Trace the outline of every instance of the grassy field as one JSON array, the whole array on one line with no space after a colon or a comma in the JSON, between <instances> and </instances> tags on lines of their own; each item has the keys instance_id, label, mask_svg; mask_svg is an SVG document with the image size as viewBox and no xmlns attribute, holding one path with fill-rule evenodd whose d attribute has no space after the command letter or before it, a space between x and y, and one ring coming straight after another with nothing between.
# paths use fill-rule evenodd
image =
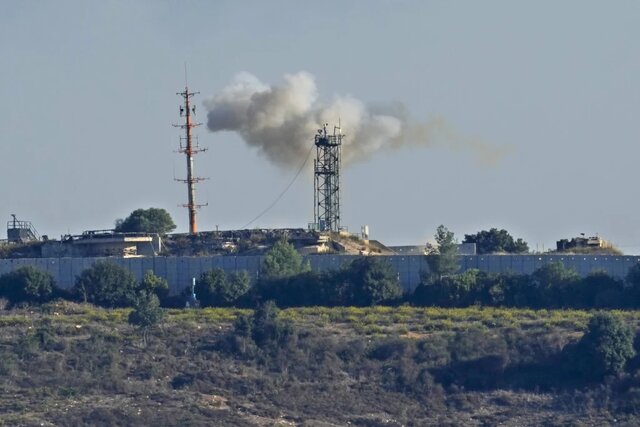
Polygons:
<instances>
[{"instance_id":1,"label":"grassy field","mask_svg":"<svg viewBox=\"0 0 640 427\"><path fill-rule=\"evenodd\" d=\"M478 307L465 308L413 307L409 305L397 307L378 306L374 307L321 307L291 308L280 311L280 317L303 327L329 328L337 333L349 335L374 335L378 336L399 335L418 337L436 332L443 333L478 327L489 329L512 328L537 331L583 332L594 311L572 310L539 310L508 308ZM45 320L61 324L83 325L98 322L106 325L126 322L130 309L117 309L107 310L88 305L61 302L43 305L40 309L0 311L0 327L26 325ZM212 326L229 327L239 315L251 315L253 310L230 308L205 308L196 310L168 309L165 321L169 323L194 322ZM640 328L640 311L614 310L610 312L620 317L633 328Z\"/></svg>"}]
</instances>

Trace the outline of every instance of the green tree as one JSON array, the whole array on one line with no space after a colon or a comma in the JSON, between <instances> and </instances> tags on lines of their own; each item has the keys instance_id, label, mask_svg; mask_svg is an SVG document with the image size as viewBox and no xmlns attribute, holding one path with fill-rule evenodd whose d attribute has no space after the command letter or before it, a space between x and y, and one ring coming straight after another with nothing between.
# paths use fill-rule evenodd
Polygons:
<instances>
[{"instance_id":1,"label":"green tree","mask_svg":"<svg viewBox=\"0 0 640 427\"><path fill-rule=\"evenodd\" d=\"M145 274L141 282L140 281L139 291L144 292L148 292L153 293L161 300L165 299L169 293L169 286L167 280L159 276L155 275L152 270L148 270Z\"/></svg>"},{"instance_id":2,"label":"green tree","mask_svg":"<svg viewBox=\"0 0 640 427\"><path fill-rule=\"evenodd\" d=\"M476 288L479 278L482 274L479 270L472 269L459 274L445 276L439 279L434 280L425 276L414 292L412 297L415 304L423 306L462 307L466 307L478 301L476 299L478 293Z\"/></svg>"},{"instance_id":3,"label":"green tree","mask_svg":"<svg viewBox=\"0 0 640 427\"><path fill-rule=\"evenodd\" d=\"M155 293L142 291L137 295L134 301L134 310L129 314L128 319L129 324L137 326L143 331L143 341L146 346L147 336L148 330L162 321L164 317L164 311L160 306L160 301Z\"/></svg>"},{"instance_id":4,"label":"green tree","mask_svg":"<svg viewBox=\"0 0 640 427\"><path fill-rule=\"evenodd\" d=\"M479 254L502 253L525 253L529 251L528 244L523 240L521 238L515 239L504 229L491 228L489 231L483 230L475 234L466 234L462 243L475 243L477 252Z\"/></svg>"},{"instance_id":5,"label":"green tree","mask_svg":"<svg viewBox=\"0 0 640 427\"><path fill-rule=\"evenodd\" d=\"M610 275L605 271L593 271L586 277L581 280L573 293L575 301L573 307L593 309L594 308L621 308L625 305L624 296L624 282L621 280Z\"/></svg>"},{"instance_id":6,"label":"green tree","mask_svg":"<svg viewBox=\"0 0 640 427\"><path fill-rule=\"evenodd\" d=\"M434 236L436 243L435 247L428 247L428 252L427 261L429 265L431 274L438 279L444 276L454 274L458 271L459 267L458 249L454 234L443 225L439 225Z\"/></svg>"},{"instance_id":7,"label":"green tree","mask_svg":"<svg viewBox=\"0 0 640 427\"><path fill-rule=\"evenodd\" d=\"M124 220L120 219L116 221L115 231L120 232L135 232L152 233L165 234L174 230L176 226L170 215L165 209L159 208L151 208L147 209L139 209L135 210Z\"/></svg>"},{"instance_id":8,"label":"green tree","mask_svg":"<svg viewBox=\"0 0 640 427\"><path fill-rule=\"evenodd\" d=\"M75 291L85 302L89 302L104 307L123 307L131 305L135 297L135 293L138 288L138 284L133 274L128 270L118 265L108 261L101 261L96 262L93 266L83 271L76 281L75 287Z\"/></svg>"},{"instance_id":9,"label":"green tree","mask_svg":"<svg viewBox=\"0 0 640 427\"><path fill-rule=\"evenodd\" d=\"M389 262L374 256L360 257L354 260L344 268L343 275L350 287L349 295L351 299L349 303L360 306L369 306L397 299L402 296L402 289L399 283L398 275L393 269Z\"/></svg>"},{"instance_id":10,"label":"green tree","mask_svg":"<svg viewBox=\"0 0 640 427\"><path fill-rule=\"evenodd\" d=\"M522 290L527 293L521 298L527 301L526 305L539 308L570 307L575 303L577 292L580 291L580 277L576 271L565 267L563 263L558 261L547 264L535 271L531 276L527 287Z\"/></svg>"},{"instance_id":11,"label":"green tree","mask_svg":"<svg viewBox=\"0 0 640 427\"><path fill-rule=\"evenodd\" d=\"M23 302L29 302L40 303L48 301L53 298L56 289L52 275L49 273L32 266L24 266L15 270L0 277L0 296L8 299L11 304Z\"/></svg>"},{"instance_id":12,"label":"green tree","mask_svg":"<svg viewBox=\"0 0 640 427\"><path fill-rule=\"evenodd\" d=\"M578 370L584 378L596 380L601 378L605 375L614 375L622 372L627 361L634 356L633 342L634 338L631 329L619 318L608 312L596 313L590 320L587 331L575 347L570 348L570 369Z\"/></svg>"},{"instance_id":13,"label":"green tree","mask_svg":"<svg viewBox=\"0 0 640 427\"><path fill-rule=\"evenodd\" d=\"M271 301L267 301L257 307L254 313L250 331L253 340L258 347L277 351L281 347L282 347L295 332L291 324L282 321L278 316L278 307ZM241 326L239 323L235 326Z\"/></svg>"},{"instance_id":14,"label":"green tree","mask_svg":"<svg viewBox=\"0 0 640 427\"><path fill-rule=\"evenodd\" d=\"M284 239L280 240L266 253L260 269L260 279L269 281L285 279L310 271L310 267L309 263L304 261L301 255L297 252L293 246Z\"/></svg>"},{"instance_id":15,"label":"green tree","mask_svg":"<svg viewBox=\"0 0 640 427\"><path fill-rule=\"evenodd\" d=\"M202 274L196 284L195 292L199 300L203 306L224 306L222 307L232 306L237 303L239 299L247 293L250 288L250 280L247 271L242 271L228 275L221 268L216 268Z\"/></svg>"}]
</instances>

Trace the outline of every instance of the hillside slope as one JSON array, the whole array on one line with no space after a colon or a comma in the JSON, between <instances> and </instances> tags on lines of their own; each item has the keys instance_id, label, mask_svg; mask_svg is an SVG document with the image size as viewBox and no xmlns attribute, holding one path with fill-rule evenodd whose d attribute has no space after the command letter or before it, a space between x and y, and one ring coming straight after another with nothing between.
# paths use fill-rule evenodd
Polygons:
<instances>
[{"instance_id":1,"label":"hillside slope","mask_svg":"<svg viewBox=\"0 0 640 427\"><path fill-rule=\"evenodd\" d=\"M39 309L0 311L0 425L148 425L294 426L508 425L637 425L640 421L636 379L633 369L621 379L607 379L607 385L576 382L558 375L556 360L563 346L580 337L591 314L578 311L413 308L405 307L288 309L278 314L287 332L258 346L252 339L232 333L234 319L252 312L232 309L172 310L162 327L151 330L145 344L141 332L126 323L128 310L107 310L69 303L51 303ZM621 313L627 323L638 328L640 312Z\"/></svg>"}]
</instances>

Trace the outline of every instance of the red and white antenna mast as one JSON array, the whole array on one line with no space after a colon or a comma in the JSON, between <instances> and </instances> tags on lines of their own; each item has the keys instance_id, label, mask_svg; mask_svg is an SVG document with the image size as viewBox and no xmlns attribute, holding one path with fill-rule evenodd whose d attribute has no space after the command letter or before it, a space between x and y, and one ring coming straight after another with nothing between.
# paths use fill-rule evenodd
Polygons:
<instances>
[{"instance_id":1,"label":"red and white antenna mast","mask_svg":"<svg viewBox=\"0 0 640 427\"><path fill-rule=\"evenodd\" d=\"M194 236L197 232L196 209L209 204L197 204L195 194L195 184L205 179L203 178L194 176L194 163L193 156L200 152L206 151L206 147L201 149L195 136L195 144L192 129L201 125L201 123L197 123L192 120L192 116L195 116L196 110L195 105L191 105L190 99L200 92L189 92L187 81L186 64L185 66L185 87L184 91L175 94L182 96L183 100L183 104L179 106L180 116L185 118L184 124L174 124L173 127L179 127L185 130L185 135L180 137L180 145L179 152L185 154L187 162L187 179L176 179L176 180L187 184L188 192L188 203L181 206L188 208L189 216L189 233Z\"/></svg>"}]
</instances>

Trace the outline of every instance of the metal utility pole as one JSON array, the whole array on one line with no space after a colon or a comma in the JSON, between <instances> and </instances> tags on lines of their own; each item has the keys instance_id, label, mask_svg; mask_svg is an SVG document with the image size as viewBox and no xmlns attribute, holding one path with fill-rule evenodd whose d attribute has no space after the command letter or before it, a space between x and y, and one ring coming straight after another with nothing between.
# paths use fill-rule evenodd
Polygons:
<instances>
[{"instance_id":1,"label":"metal utility pole","mask_svg":"<svg viewBox=\"0 0 640 427\"><path fill-rule=\"evenodd\" d=\"M333 136L327 133L327 123L315 134L316 156L314 163L314 225L320 231L340 231L340 172L342 139L343 135L340 126L334 126Z\"/></svg>"},{"instance_id":2,"label":"metal utility pole","mask_svg":"<svg viewBox=\"0 0 640 427\"><path fill-rule=\"evenodd\" d=\"M194 144L193 140L192 129L202 124L192 121L192 117L196 112L196 107L191 105L190 99L200 92L189 92L185 77L185 90L176 94L182 96L183 100L183 104L179 106L180 116L185 118L184 124L174 124L173 127L179 127L185 130L185 135L180 137L180 145L179 152L185 154L187 162L187 179L176 179L176 180L187 184L188 192L188 203L181 206L188 208L189 216L189 231L192 236L197 233L196 210L197 209L208 204L197 204L195 194L195 184L207 178L202 178L194 176L194 163L193 156L198 153L206 150L206 148L200 148L197 141L197 136Z\"/></svg>"}]
</instances>

